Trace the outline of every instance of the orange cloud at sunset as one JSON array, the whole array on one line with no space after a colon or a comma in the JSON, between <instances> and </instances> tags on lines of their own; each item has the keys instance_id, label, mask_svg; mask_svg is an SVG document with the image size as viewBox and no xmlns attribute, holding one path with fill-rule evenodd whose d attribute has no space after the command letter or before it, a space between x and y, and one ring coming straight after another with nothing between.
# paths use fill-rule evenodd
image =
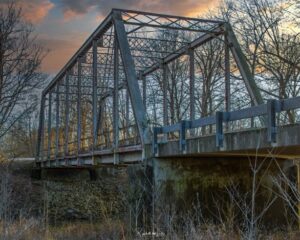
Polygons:
<instances>
[{"instance_id":1,"label":"orange cloud at sunset","mask_svg":"<svg viewBox=\"0 0 300 240\"><path fill-rule=\"evenodd\" d=\"M220 1L218 0L187 0L183 1L177 0L154 0L150 1L146 0L113 0L109 1L103 0L63 0L58 4L62 9L64 13L64 17L68 20L72 19L71 18L85 14L92 9L98 11L100 16L103 17L113 8L120 8L137 10L159 12L159 13L174 14L188 16L196 16L200 14L204 11L212 7L216 7Z\"/></svg>"},{"instance_id":2,"label":"orange cloud at sunset","mask_svg":"<svg viewBox=\"0 0 300 240\"><path fill-rule=\"evenodd\" d=\"M24 0L21 0L16 3L22 8L22 10L23 16L26 20L31 22L32 23L38 23L42 21L47 15L50 10L54 7L54 4L48 0L32 0L28 1Z\"/></svg>"},{"instance_id":3,"label":"orange cloud at sunset","mask_svg":"<svg viewBox=\"0 0 300 240\"><path fill-rule=\"evenodd\" d=\"M78 13L75 12L71 10L65 10L64 13L64 20L69 21L67 20L71 20L79 15L78 14Z\"/></svg>"}]
</instances>

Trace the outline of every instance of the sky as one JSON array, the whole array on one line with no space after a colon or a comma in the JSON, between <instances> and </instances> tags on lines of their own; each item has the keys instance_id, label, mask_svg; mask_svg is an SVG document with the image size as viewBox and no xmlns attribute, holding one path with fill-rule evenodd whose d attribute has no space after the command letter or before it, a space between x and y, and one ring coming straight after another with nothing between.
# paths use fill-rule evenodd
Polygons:
<instances>
[{"instance_id":1,"label":"sky","mask_svg":"<svg viewBox=\"0 0 300 240\"><path fill-rule=\"evenodd\" d=\"M195 17L213 8L218 4L219 0L17 0L22 8L24 19L32 23L35 28L35 32L38 40L49 52L42 64L42 71L51 74L55 74L63 67L76 51L101 22L102 19L110 12L112 8L118 8L138 10L149 11L153 12Z\"/></svg>"}]
</instances>

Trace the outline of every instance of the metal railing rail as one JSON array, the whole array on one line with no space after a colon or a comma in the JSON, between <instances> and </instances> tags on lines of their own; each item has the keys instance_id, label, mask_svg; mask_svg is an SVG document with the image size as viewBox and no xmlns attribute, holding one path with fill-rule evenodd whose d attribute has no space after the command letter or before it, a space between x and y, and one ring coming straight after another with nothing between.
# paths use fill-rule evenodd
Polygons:
<instances>
[{"instance_id":1,"label":"metal railing rail","mask_svg":"<svg viewBox=\"0 0 300 240\"><path fill-rule=\"evenodd\" d=\"M272 99L268 100L266 104L259 105L244 109L228 112L223 112L219 111L213 116L206 117L198 119L192 121L184 120L176 124L167 126L153 128L153 134L152 151L154 155L157 155L159 142L158 141L158 134L166 134L174 132L179 132L179 148L182 153L186 153L186 130L191 129L203 127L210 125L216 125L216 146L220 148L223 147L224 136L223 127L223 123L227 123L233 121L247 119L255 117L266 116L265 121L265 125L267 129L267 138L268 142L272 143L276 143L277 126L276 125L276 113L292 110L300 108L300 97L289 98L291 99L278 100Z\"/></svg>"}]
</instances>

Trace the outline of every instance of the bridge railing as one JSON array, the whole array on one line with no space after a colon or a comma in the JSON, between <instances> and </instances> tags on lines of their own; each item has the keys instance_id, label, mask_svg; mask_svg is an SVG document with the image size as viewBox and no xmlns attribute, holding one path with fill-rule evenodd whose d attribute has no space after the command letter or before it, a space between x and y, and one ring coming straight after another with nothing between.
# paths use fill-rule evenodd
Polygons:
<instances>
[{"instance_id":1,"label":"bridge railing","mask_svg":"<svg viewBox=\"0 0 300 240\"><path fill-rule=\"evenodd\" d=\"M205 117L198 119L190 121L184 120L176 124L167 126L153 128L153 137L152 150L154 155L157 155L158 151L158 146L161 142L158 141L158 135L163 133L163 135L172 133L179 132L179 148L182 153L186 153L186 132L187 130L205 127L211 125L215 125L216 131L215 135L216 139L216 147L223 147L224 136L223 125L224 123L257 117L261 117L261 121L263 122L267 129L267 138L268 142L272 143L276 143L277 126L276 125L276 114L281 112L288 111L300 108L300 97L295 97L290 99L278 100L272 99L268 100L266 104L264 104L243 109L229 112L222 112L218 111L214 116ZM169 140L165 140L163 142L165 143Z\"/></svg>"}]
</instances>

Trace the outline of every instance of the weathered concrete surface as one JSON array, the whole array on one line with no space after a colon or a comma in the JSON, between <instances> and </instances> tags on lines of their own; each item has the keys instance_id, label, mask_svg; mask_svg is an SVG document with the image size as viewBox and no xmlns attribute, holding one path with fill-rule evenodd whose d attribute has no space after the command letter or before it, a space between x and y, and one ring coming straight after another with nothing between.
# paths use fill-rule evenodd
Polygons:
<instances>
[{"instance_id":1,"label":"weathered concrete surface","mask_svg":"<svg viewBox=\"0 0 300 240\"><path fill-rule=\"evenodd\" d=\"M169 215L174 218L176 214L191 216L203 217L216 222L222 217L224 221L234 220L228 218L233 214L237 216L235 221L243 221L242 214L237 204L235 204L229 193L233 189L238 190L235 197L243 204L250 206L251 189L254 177L250 165L251 161L254 164L255 158L232 157L228 158L191 157L189 158L158 158L152 159L151 164L153 168L153 177L155 186L156 206L156 212L164 216ZM287 217L284 205L281 199L276 197L276 188L272 179L280 174L280 169L290 175L294 165L294 160L280 160L276 162L274 159L256 158L257 164L261 167L257 174L256 183L258 190L255 197L257 215L262 212L267 202L274 199L274 202L268 211L264 214L263 221L266 226L282 226L287 224ZM289 215L289 221L293 222L294 219Z\"/></svg>"},{"instance_id":2,"label":"weathered concrete surface","mask_svg":"<svg viewBox=\"0 0 300 240\"><path fill-rule=\"evenodd\" d=\"M276 145L270 144L267 140L267 129L259 129L226 133L224 135L224 147L220 149L216 147L216 139L215 135L195 138L191 139L187 139L186 150L186 154L179 151L179 141L171 141L167 143L159 144L157 157L164 157L197 156L213 156L217 157L228 156L275 156L273 157L288 159L286 158L294 159L300 157L300 124L297 125L284 126L278 128L277 141Z\"/></svg>"}]
</instances>

